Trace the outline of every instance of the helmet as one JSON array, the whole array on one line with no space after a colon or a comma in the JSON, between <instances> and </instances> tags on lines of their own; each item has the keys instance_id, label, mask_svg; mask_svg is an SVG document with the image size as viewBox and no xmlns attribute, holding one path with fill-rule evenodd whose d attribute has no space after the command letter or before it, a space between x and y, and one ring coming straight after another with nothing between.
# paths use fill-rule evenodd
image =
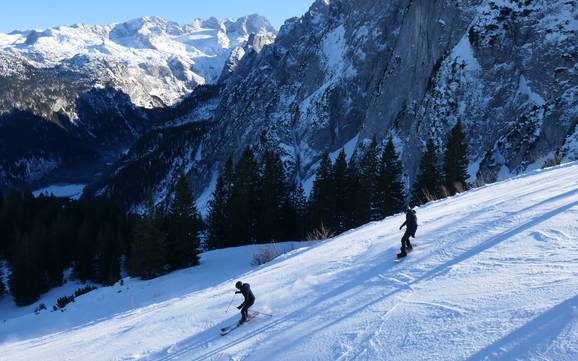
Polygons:
<instances>
[{"instance_id":1,"label":"helmet","mask_svg":"<svg viewBox=\"0 0 578 361\"><path fill-rule=\"evenodd\" d=\"M237 281L235 285L235 286L237 289L241 289L242 283L241 281Z\"/></svg>"},{"instance_id":2,"label":"helmet","mask_svg":"<svg viewBox=\"0 0 578 361\"><path fill-rule=\"evenodd\" d=\"M407 206L405 211L407 212L411 212L412 211L412 207L408 205L409 206Z\"/></svg>"}]
</instances>

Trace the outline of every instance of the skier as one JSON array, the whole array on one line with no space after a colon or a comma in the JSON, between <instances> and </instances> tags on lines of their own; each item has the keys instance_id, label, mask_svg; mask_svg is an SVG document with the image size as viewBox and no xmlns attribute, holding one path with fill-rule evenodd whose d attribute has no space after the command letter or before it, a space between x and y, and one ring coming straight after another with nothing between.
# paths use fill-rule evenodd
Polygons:
<instances>
[{"instance_id":1,"label":"skier","mask_svg":"<svg viewBox=\"0 0 578 361\"><path fill-rule=\"evenodd\" d=\"M401 252L396 257L400 258L407 256L406 249L410 251L414 248L413 247L410 242L410 236L415 238L415 234L418 226L417 223L417 219L416 212L409 206L405 210L406 216L406 221L399 227L400 231L406 225L406 230L401 240Z\"/></svg>"},{"instance_id":2,"label":"skier","mask_svg":"<svg viewBox=\"0 0 578 361\"><path fill-rule=\"evenodd\" d=\"M241 293L244 297L244 302L237 307L241 312L242 317L238 324L238 326L248 321L249 317L248 310L255 302L255 297L250 288L250 285L247 283L242 283L241 281L237 281L235 286L239 291L234 292L237 294Z\"/></svg>"}]
</instances>

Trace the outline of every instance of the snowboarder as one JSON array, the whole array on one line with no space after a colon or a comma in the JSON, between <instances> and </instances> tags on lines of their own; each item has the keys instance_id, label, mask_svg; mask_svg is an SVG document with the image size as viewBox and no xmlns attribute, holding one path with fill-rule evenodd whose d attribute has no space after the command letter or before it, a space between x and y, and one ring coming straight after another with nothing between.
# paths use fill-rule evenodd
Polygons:
<instances>
[{"instance_id":1,"label":"snowboarder","mask_svg":"<svg viewBox=\"0 0 578 361\"><path fill-rule=\"evenodd\" d=\"M410 236L415 238L415 234L418 226L417 223L417 219L416 212L409 206L405 210L406 216L406 221L399 227L400 231L406 225L406 230L401 240L401 246L400 253L396 255L399 258L407 256L406 249L410 252L413 248L410 242Z\"/></svg>"},{"instance_id":2,"label":"snowboarder","mask_svg":"<svg viewBox=\"0 0 578 361\"><path fill-rule=\"evenodd\" d=\"M237 307L241 312L242 317L238 323L240 325L246 322L249 318L248 309L253 305L255 301L255 297L250 288L250 285L247 283L243 283L240 281L238 281L235 286L239 291L234 292L237 294L240 293L244 296L244 302Z\"/></svg>"}]
</instances>

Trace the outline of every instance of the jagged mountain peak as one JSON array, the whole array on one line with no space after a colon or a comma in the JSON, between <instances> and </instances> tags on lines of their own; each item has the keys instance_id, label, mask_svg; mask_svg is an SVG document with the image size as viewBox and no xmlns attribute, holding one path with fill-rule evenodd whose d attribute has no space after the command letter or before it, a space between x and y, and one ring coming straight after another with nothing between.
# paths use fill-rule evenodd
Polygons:
<instances>
[{"instance_id":1,"label":"jagged mountain peak","mask_svg":"<svg viewBox=\"0 0 578 361\"><path fill-rule=\"evenodd\" d=\"M214 103L218 103L212 116L215 126L202 140L196 139L181 149L170 148L183 154L170 173L150 183L161 185L156 189L159 199L170 193L163 185L175 183L170 174L179 174L179 169L187 171L201 198L210 192L214 175L227 158L239 156L245 147L265 145L277 149L291 169L295 168L306 189L311 187L320 157L325 151L335 155L343 147L351 151L375 136L380 140L392 137L403 162L409 188L417 173L426 142L430 137L443 149L449 132L458 118L462 120L468 138L471 179L495 180L564 159L573 160L578 116L577 62L575 20L578 13L578 2L485 1L479 0L450 1L408 0L376 1L329 1L317 0L302 17L288 20L281 28L273 45L240 60L233 57L226 67L232 70ZM187 155L191 152L200 154L192 160Z\"/></svg>"},{"instance_id":2,"label":"jagged mountain peak","mask_svg":"<svg viewBox=\"0 0 578 361\"><path fill-rule=\"evenodd\" d=\"M174 104L200 84L216 82L231 51L235 48L244 45L253 33L270 34L273 38L277 32L263 16L251 15L234 20L229 19L221 20L214 18L206 20L195 20L190 24L183 25L157 17L146 16L119 23L107 25L85 25L61 26L44 30L31 30L0 34L0 50L18 57L38 68L52 68L61 66L85 74L100 86L111 86L127 93L136 105L148 107Z\"/></svg>"},{"instance_id":3,"label":"jagged mountain peak","mask_svg":"<svg viewBox=\"0 0 578 361\"><path fill-rule=\"evenodd\" d=\"M133 108L144 108L147 112L155 108L166 108L180 103L200 85L217 83L233 51L238 62L247 52L238 50L245 47L257 50L274 39L276 31L264 17L251 15L234 20L210 18L182 25L162 18L145 16L120 23L101 25L78 24L41 30L14 31L9 34L0 34L0 117L6 115L11 121L18 122L19 117L35 115L34 121L44 119L61 124L73 124L98 145L97 153L102 151L101 145L105 139L115 139L115 149L105 148L105 152L119 152L118 147L127 147L152 124L148 116L139 110L133 113ZM26 184L32 180L38 180L63 164L63 156L53 157L49 150L42 155L43 149L38 149L41 155L31 159L30 152L13 155L15 160L0 165L11 171L0 174L0 188L12 184ZM119 100L110 104L101 100L112 94ZM253 34L268 40L255 42ZM0 148L4 141L10 140L0 138ZM15 163L28 165L23 168ZM13 113L15 108L23 112Z\"/></svg>"}]
</instances>

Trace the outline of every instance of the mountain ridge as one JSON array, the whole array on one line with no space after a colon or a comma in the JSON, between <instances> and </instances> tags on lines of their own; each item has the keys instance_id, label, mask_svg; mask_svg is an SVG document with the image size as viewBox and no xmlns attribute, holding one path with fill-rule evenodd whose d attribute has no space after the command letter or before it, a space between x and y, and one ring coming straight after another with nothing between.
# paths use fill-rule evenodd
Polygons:
<instances>
[{"instance_id":1,"label":"mountain ridge","mask_svg":"<svg viewBox=\"0 0 578 361\"><path fill-rule=\"evenodd\" d=\"M27 123L13 116L28 113L56 127L50 136L64 142L71 137L90 146L89 155L85 160L86 165L71 165L65 161L80 149L60 149L56 152L37 147L32 151L23 151L17 154L15 149L9 150L10 154L1 160L0 189L22 188L42 186L49 182L90 182L149 129L186 106L188 96L200 85L217 82L230 69L225 69L233 52L239 61L245 54L242 50L250 42L263 46L274 39L276 31L264 17L252 15L233 20L225 19L194 20L191 24L180 25L157 17L142 17L127 22L101 26L93 25L62 26L40 31L33 30L0 35L0 117L12 120L10 137L19 137L13 128ZM8 132L0 130L0 147L11 143L12 139L4 139ZM71 178L63 167L80 176ZM81 168L98 169L82 174ZM32 134L22 128L19 134ZM43 144L41 138L36 144Z\"/></svg>"},{"instance_id":2,"label":"mountain ridge","mask_svg":"<svg viewBox=\"0 0 578 361\"><path fill-rule=\"evenodd\" d=\"M446 136L458 119L462 121L469 146L470 180L493 181L552 163L577 159L578 151L573 140L578 130L578 61L576 47L578 36L578 5L571 2L483 1L479 0L453 1L398 0L380 3L368 0L352 3L339 1L316 1L302 18L289 19L280 30L275 42L261 51L244 57L222 84L223 88L215 97L216 106L212 118L215 126L196 147L203 150L201 159L180 158L198 196L210 191L213 177L229 156L238 157L245 147L270 148L279 152L299 180L310 185L323 152L333 153L352 141L361 153L374 134L381 143L391 136L404 164L407 185L412 185L427 141L430 137L442 152ZM151 181L155 184L170 184L176 181L168 175ZM166 189L155 188L159 203L165 203ZM99 191L103 194L123 197L104 186Z\"/></svg>"}]
</instances>

